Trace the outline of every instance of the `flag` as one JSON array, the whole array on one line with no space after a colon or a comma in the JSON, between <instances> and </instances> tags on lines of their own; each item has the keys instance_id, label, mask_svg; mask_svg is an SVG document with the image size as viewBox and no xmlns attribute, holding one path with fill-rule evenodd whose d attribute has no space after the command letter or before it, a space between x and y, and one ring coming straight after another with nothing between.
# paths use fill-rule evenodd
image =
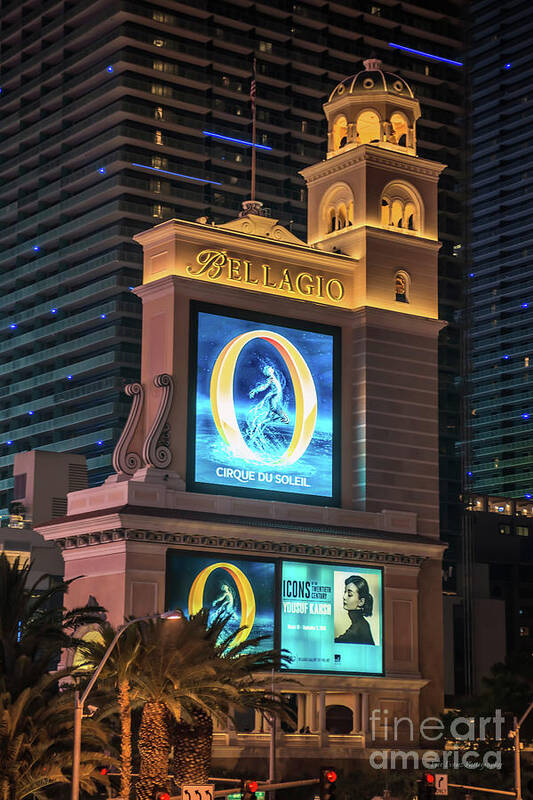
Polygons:
<instances>
[{"instance_id":1,"label":"flag","mask_svg":"<svg viewBox=\"0 0 533 800\"><path fill-rule=\"evenodd\" d=\"M254 58L253 65L253 74L251 83L250 88L250 97L253 111L255 109L256 93L256 62Z\"/></svg>"}]
</instances>

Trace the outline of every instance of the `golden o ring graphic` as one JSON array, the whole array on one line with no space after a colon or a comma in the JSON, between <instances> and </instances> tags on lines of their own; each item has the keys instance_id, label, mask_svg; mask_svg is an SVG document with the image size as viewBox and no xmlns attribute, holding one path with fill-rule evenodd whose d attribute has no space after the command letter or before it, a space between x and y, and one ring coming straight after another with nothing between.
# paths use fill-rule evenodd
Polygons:
<instances>
[{"instance_id":1,"label":"golden o ring graphic","mask_svg":"<svg viewBox=\"0 0 533 800\"><path fill-rule=\"evenodd\" d=\"M258 461L258 455L249 448L242 435L236 417L234 401L234 376L237 360L244 346L254 339L262 339L273 345L282 356L288 369L293 384L295 399L295 420L292 438L286 451L272 463L277 464L291 464L297 461L307 449L314 433L317 415L317 395L313 378L305 360L300 352L289 340L277 333L265 330L256 330L241 334L229 342L223 349L216 360L211 377L210 390L211 406L214 420L219 433L234 455L250 460Z\"/></svg>"},{"instance_id":2,"label":"golden o ring graphic","mask_svg":"<svg viewBox=\"0 0 533 800\"><path fill-rule=\"evenodd\" d=\"M241 569L229 563L219 562L205 568L196 576L189 593L188 603L189 615L197 614L203 607L203 600L206 581L213 571L217 569L223 569L233 578L238 590L241 607L241 614L240 627L246 626L235 638L233 646L239 644L249 636L255 619L256 607L254 594L250 582Z\"/></svg>"}]
</instances>

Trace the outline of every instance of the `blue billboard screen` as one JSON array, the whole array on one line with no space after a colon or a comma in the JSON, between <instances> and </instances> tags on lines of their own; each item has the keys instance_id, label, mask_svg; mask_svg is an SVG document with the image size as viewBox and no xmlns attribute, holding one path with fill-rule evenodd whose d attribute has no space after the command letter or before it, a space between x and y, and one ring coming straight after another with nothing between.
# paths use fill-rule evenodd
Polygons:
<instances>
[{"instance_id":1,"label":"blue billboard screen","mask_svg":"<svg viewBox=\"0 0 533 800\"><path fill-rule=\"evenodd\" d=\"M238 635L235 644L258 636L265 637L259 647L266 650L274 648L275 588L275 562L233 558L228 554L197 555L186 551L170 549L167 554L166 581L166 609L181 608L188 617L203 608L208 609L210 623L220 614L229 616L225 630L227 634L246 626Z\"/></svg>"},{"instance_id":2,"label":"blue billboard screen","mask_svg":"<svg viewBox=\"0 0 533 800\"><path fill-rule=\"evenodd\" d=\"M271 497L327 504L334 502L337 490L336 449L336 380L337 330L321 326L295 326L288 321L262 315L251 315L199 306L193 324L192 360L191 437L189 441L189 488L221 493Z\"/></svg>"},{"instance_id":3,"label":"blue billboard screen","mask_svg":"<svg viewBox=\"0 0 533 800\"><path fill-rule=\"evenodd\" d=\"M378 568L283 561L281 588L281 647L289 652L292 658L289 669L304 672L314 671L377 674L383 673L382 571Z\"/></svg>"}]
</instances>

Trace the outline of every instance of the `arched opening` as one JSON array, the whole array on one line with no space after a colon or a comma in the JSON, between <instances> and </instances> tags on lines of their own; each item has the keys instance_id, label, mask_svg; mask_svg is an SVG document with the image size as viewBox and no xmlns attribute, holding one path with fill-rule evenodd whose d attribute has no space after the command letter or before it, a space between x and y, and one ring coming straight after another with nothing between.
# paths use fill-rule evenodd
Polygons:
<instances>
[{"instance_id":1,"label":"arched opening","mask_svg":"<svg viewBox=\"0 0 533 800\"><path fill-rule=\"evenodd\" d=\"M353 712L349 707L342 705L333 705L326 708L326 729L330 734L346 735L351 733L353 729Z\"/></svg>"},{"instance_id":2,"label":"arched opening","mask_svg":"<svg viewBox=\"0 0 533 800\"><path fill-rule=\"evenodd\" d=\"M283 693L283 695L287 709L291 715L292 719L288 720L281 720L281 729L286 733L297 733L298 703L298 695L296 694Z\"/></svg>"},{"instance_id":3,"label":"arched opening","mask_svg":"<svg viewBox=\"0 0 533 800\"><path fill-rule=\"evenodd\" d=\"M391 215L390 224L395 227L402 228L403 212L403 204L399 199L395 199L392 204L391 211Z\"/></svg>"},{"instance_id":4,"label":"arched opening","mask_svg":"<svg viewBox=\"0 0 533 800\"><path fill-rule=\"evenodd\" d=\"M400 229L406 232L419 232L423 230L423 208L415 188L401 182L394 182L386 186L381 196L381 223L383 227Z\"/></svg>"},{"instance_id":5,"label":"arched opening","mask_svg":"<svg viewBox=\"0 0 533 800\"><path fill-rule=\"evenodd\" d=\"M337 229L341 229L346 227L348 223L348 217L345 204L341 202L337 209Z\"/></svg>"},{"instance_id":6,"label":"arched opening","mask_svg":"<svg viewBox=\"0 0 533 800\"><path fill-rule=\"evenodd\" d=\"M407 202L404 208L403 223L403 227L412 230L416 230L418 226L417 227L416 220L416 208L413 202Z\"/></svg>"},{"instance_id":7,"label":"arched opening","mask_svg":"<svg viewBox=\"0 0 533 800\"><path fill-rule=\"evenodd\" d=\"M381 222L382 226L388 227L390 223L390 204L388 200L382 197L381 206Z\"/></svg>"},{"instance_id":8,"label":"arched opening","mask_svg":"<svg viewBox=\"0 0 533 800\"><path fill-rule=\"evenodd\" d=\"M407 143L408 125L407 120L404 115L398 112L394 112L391 117L390 123L391 121L392 133L391 142L406 147Z\"/></svg>"},{"instance_id":9,"label":"arched opening","mask_svg":"<svg viewBox=\"0 0 533 800\"><path fill-rule=\"evenodd\" d=\"M378 143L381 137L380 132L380 120L376 112L368 110L361 113L357 119L357 123L356 127L357 131L357 144Z\"/></svg>"},{"instance_id":10,"label":"arched opening","mask_svg":"<svg viewBox=\"0 0 533 800\"><path fill-rule=\"evenodd\" d=\"M249 707L248 709L236 710L234 717L235 727L236 731L243 733L250 733L254 731L255 725L255 711Z\"/></svg>"},{"instance_id":11,"label":"arched opening","mask_svg":"<svg viewBox=\"0 0 533 800\"><path fill-rule=\"evenodd\" d=\"M353 192L350 186L342 181L330 187L323 197L320 208L319 214L321 234L330 234L343 229L354 224L354 199Z\"/></svg>"},{"instance_id":12,"label":"arched opening","mask_svg":"<svg viewBox=\"0 0 533 800\"><path fill-rule=\"evenodd\" d=\"M404 271L398 271L395 276L395 298L397 302L408 303L409 301L409 297L410 279L408 274Z\"/></svg>"},{"instance_id":13,"label":"arched opening","mask_svg":"<svg viewBox=\"0 0 533 800\"><path fill-rule=\"evenodd\" d=\"M340 116L334 121L333 132L333 147L335 151L342 147L346 144L347 138L348 127L346 117Z\"/></svg>"}]
</instances>

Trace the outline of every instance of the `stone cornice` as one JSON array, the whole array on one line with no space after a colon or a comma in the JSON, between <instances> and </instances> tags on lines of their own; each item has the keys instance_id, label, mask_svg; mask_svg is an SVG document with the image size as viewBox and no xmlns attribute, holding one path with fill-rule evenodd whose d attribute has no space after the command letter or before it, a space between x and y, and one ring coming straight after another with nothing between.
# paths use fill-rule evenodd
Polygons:
<instances>
[{"instance_id":1,"label":"stone cornice","mask_svg":"<svg viewBox=\"0 0 533 800\"><path fill-rule=\"evenodd\" d=\"M396 174L417 175L428 178L436 182L441 172L445 169L446 165L441 163L368 145L362 145L354 149L307 167L298 173L309 183L326 178L339 172L344 171L349 167L366 164L376 167L381 167L393 170Z\"/></svg>"},{"instance_id":2,"label":"stone cornice","mask_svg":"<svg viewBox=\"0 0 533 800\"><path fill-rule=\"evenodd\" d=\"M177 219L171 219L132 237L146 249L156 242L158 246L170 245L173 241L186 241L197 244L203 248L212 246L218 249L243 250L252 255L298 264L306 263L311 258L317 268L350 273L359 260L346 255L319 250L303 242L299 245L214 225L201 224Z\"/></svg>"},{"instance_id":3,"label":"stone cornice","mask_svg":"<svg viewBox=\"0 0 533 800\"><path fill-rule=\"evenodd\" d=\"M417 316L410 314L367 306L354 312L354 327L358 327L364 325L371 325L383 328L391 329L413 335L437 336L440 331L449 324L446 321L432 318Z\"/></svg>"},{"instance_id":4,"label":"stone cornice","mask_svg":"<svg viewBox=\"0 0 533 800\"><path fill-rule=\"evenodd\" d=\"M263 556L306 558L341 562L372 563L382 565L399 565L413 567L419 567L425 559L434 553L425 555L413 553L392 553L376 548L357 547L353 545L336 546L314 543L304 543L300 541L287 542L250 538L240 538L214 534L209 535L182 533L126 528L112 528L94 532L71 535L55 539L56 544L64 551L122 542L149 543L167 547L180 547L185 549L232 551ZM438 551L444 547L436 543Z\"/></svg>"}]
</instances>

